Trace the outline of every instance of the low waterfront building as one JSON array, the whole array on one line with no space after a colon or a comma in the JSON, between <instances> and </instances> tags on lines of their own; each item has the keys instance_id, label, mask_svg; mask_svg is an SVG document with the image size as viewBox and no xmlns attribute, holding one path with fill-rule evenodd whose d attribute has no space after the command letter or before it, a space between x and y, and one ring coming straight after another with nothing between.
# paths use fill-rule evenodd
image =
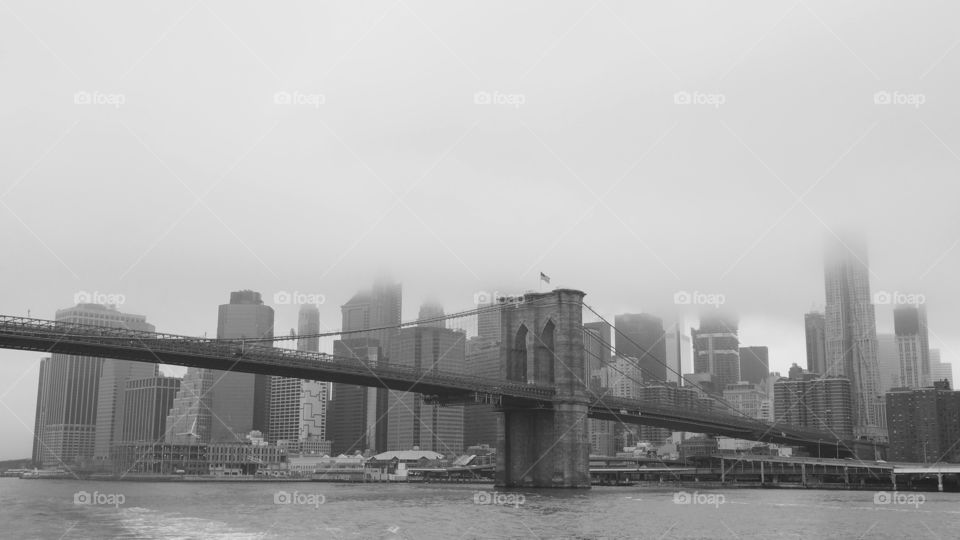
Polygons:
<instances>
[{"instance_id":1,"label":"low waterfront building","mask_svg":"<svg viewBox=\"0 0 960 540\"><path fill-rule=\"evenodd\" d=\"M216 476L236 476L255 475L260 469L277 469L287 461L287 451L285 447L263 443L257 440L252 440L248 442L224 443L216 443L208 445L209 474Z\"/></svg>"},{"instance_id":2,"label":"low waterfront building","mask_svg":"<svg viewBox=\"0 0 960 540\"><path fill-rule=\"evenodd\" d=\"M207 445L172 444L160 442L135 442L115 444L113 448L113 473L123 476L148 474L165 475L183 474L190 475L206 475L209 471L209 464L207 452Z\"/></svg>"}]
</instances>

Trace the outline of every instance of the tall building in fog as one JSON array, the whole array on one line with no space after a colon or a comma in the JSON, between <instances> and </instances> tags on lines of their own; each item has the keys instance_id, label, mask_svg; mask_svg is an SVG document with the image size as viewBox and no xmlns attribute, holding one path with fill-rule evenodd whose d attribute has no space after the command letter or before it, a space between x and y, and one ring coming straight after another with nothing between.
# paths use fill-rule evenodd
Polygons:
<instances>
[{"instance_id":1,"label":"tall building in fog","mask_svg":"<svg viewBox=\"0 0 960 540\"><path fill-rule=\"evenodd\" d=\"M327 409L331 384L325 381L301 380L298 423L299 433L298 438L302 441L312 438L323 441L327 438L326 424L327 420ZM310 336L320 333L320 320L319 309L312 305L302 305L298 314L298 336ZM298 339L297 349L301 351L314 352L319 352L319 337L307 337Z\"/></svg>"},{"instance_id":2,"label":"tall building in fog","mask_svg":"<svg viewBox=\"0 0 960 540\"><path fill-rule=\"evenodd\" d=\"M329 383L321 381L309 380L271 376L270 398L269 441L287 441L295 449L297 442L311 437L321 441L325 435L326 407ZM301 305L298 314L298 336L314 336L320 332L319 319L319 309L313 305ZM304 337L297 340L297 349L306 352L319 352L319 337Z\"/></svg>"},{"instance_id":3,"label":"tall building in fog","mask_svg":"<svg viewBox=\"0 0 960 540\"><path fill-rule=\"evenodd\" d=\"M755 385L759 384L768 377L770 372L768 347L764 346L739 347L740 367L740 379Z\"/></svg>"},{"instance_id":4,"label":"tall building in fog","mask_svg":"<svg viewBox=\"0 0 960 540\"><path fill-rule=\"evenodd\" d=\"M738 328L738 319L733 315L717 309L701 312L699 329L691 329L694 352L694 373L708 373L712 375L712 381L716 394L721 395L727 384L734 384L740 381L740 366Z\"/></svg>"},{"instance_id":5,"label":"tall building in fog","mask_svg":"<svg viewBox=\"0 0 960 540\"><path fill-rule=\"evenodd\" d=\"M389 363L390 346L400 330L395 327L401 323L402 295L402 286L380 277L371 289L359 292L341 307L343 331L371 330L367 332L348 335L341 345L352 355L355 349L362 348L365 355L369 355L372 347L378 347L379 351L375 356L375 362ZM333 383L331 412L337 415L336 436L332 434L327 437L333 441L334 450L346 448L356 449L357 439L352 435L362 432L363 450L369 449L377 453L386 452L387 422L387 389ZM360 394L366 395L363 399L358 398Z\"/></svg>"},{"instance_id":6,"label":"tall building in fog","mask_svg":"<svg viewBox=\"0 0 960 540\"><path fill-rule=\"evenodd\" d=\"M649 314L622 314L615 317L616 349L618 354L629 357L636 358L640 366L641 377L644 382L657 383L665 383L667 379L665 334L662 319Z\"/></svg>"},{"instance_id":7,"label":"tall building in fog","mask_svg":"<svg viewBox=\"0 0 960 540\"><path fill-rule=\"evenodd\" d=\"M877 358L879 386L880 391L884 393L893 388L901 386L900 379L900 364L899 353L895 334L877 334Z\"/></svg>"},{"instance_id":8,"label":"tall building in fog","mask_svg":"<svg viewBox=\"0 0 960 540\"><path fill-rule=\"evenodd\" d=\"M849 237L839 241L833 242L827 247L825 255L825 280L826 302L825 312L827 351L826 375L846 377L851 382L855 435L875 439L885 438L883 403L879 390L875 313L870 292L867 246L864 239L857 237Z\"/></svg>"},{"instance_id":9,"label":"tall building in fog","mask_svg":"<svg viewBox=\"0 0 960 540\"><path fill-rule=\"evenodd\" d=\"M271 375L229 372L218 372L213 387L213 419L211 423L211 442L232 442L243 439L252 429L266 434L270 433L269 418ZM274 312L272 308L264 304L259 292L244 290L230 293L230 302L219 306L217 339L260 338L272 338L274 329ZM272 346L270 342L258 344L262 346Z\"/></svg>"},{"instance_id":10,"label":"tall building in fog","mask_svg":"<svg viewBox=\"0 0 960 540\"><path fill-rule=\"evenodd\" d=\"M270 376L264 375L195 368L189 368L168 416L168 442L177 444L233 442L242 441L252 429L269 435ZM217 339L273 338L274 313L272 308L263 304L260 293L248 290L230 292L230 304L219 305ZM258 342L257 346L271 346L269 342Z\"/></svg>"},{"instance_id":11,"label":"tall building in fog","mask_svg":"<svg viewBox=\"0 0 960 540\"><path fill-rule=\"evenodd\" d=\"M682 375L692 369L692 362L691 358L692 344L689 335L683 332L681 324L678 322L666 330L665 340L666 344L666 362L670 369L667 370L667 378L668 382L681 383Z\"/></svg>"},{"instance_id":12,"label":"tall building in fog","mask_svg":"<svg viewBox=\"0 0 960 540\"><path fill-rule=\"evenodd\" d=\"M333 383L333 395L328 405L327 424L327 437L332 443L333 455L345 454L349 455L369 449L374 450L377 426L381 424L386 426L386 399L382 400L383 408L378 410L378 394L369 392L367 387L347 384ZM383 356L377 339L361 337L334 341L333 356L344 358L354 358L362 361L372 367L383 361ZM381 440L385 440L385 430ZM378 424L377 419L383 419Z\"/></svg>"},{"instance_id":13,"label":"tall building in fog","mask_svg":"<svg viewBox=\"0 0 960 540\"><path fill-rule=\"evenodd\" d=\"M459 455L464 449L464 409L462 405L442 405L425 403L423 395L411 392L389 390L387 450L410 450L415 447L448 455ZM429 326L417 326L403 329L391 342L390 363L428 371L441 371L449 373L465 373L465 352L466 336L464 332Z\"/></svg>"},{"instance_id":14,"label":"tall building in fog","mask_svg":"<svg viewBox=\"0 0 960 540\"><path fill-rule=\"evenodd\" d=\"M823 313L817 312L811 312L804 315L806 345L807 369L808 372L823 375L826 371L826 340L825 317Z\"/></svg>"},{"instance_id":15,"label":"tall building in fog","mask_svg":"<svg viewBox=\"0 0 960 540\"><path fill-rule=\"evenodd\" d=\"M925 306L904 305L894 308L894 325L899 361L900 387L917 388L931 386L929 346L926 311Z\"/></svg>"},{"instance_id":16,"label":"tall building in fog","mask_svg":"<svg viewBox=\"0 0 960 540\"><path fill-rule=\"evenodd\" d=\"M418 317L418 326L422 326L442 328L446 328L446 321L442 320L432 320L444 317L445 313L443 307L440 303L433 301L423 302L419 310Z\"/></svg>"},{"instance_id":17,"label":"tall building in fog","mask_svg":"<svg viewBox=\"0 0 960 540\"><path fill-rule=\"evenodd\" d=\"M34 460L45 466L68 465L78 461L95 457L107 460L112 443L121 436L121 421L125 406L123 391L128 379L155 374L158 367L154 364L71 355L55 354L41 362L33 454ZM55 317L57 321L62 322L148 331L154 331L154 327L146 322L145 317L123 313L113 307L97 304L81 303L74 307L58 310Z\"/></svg>"}]
</instances>

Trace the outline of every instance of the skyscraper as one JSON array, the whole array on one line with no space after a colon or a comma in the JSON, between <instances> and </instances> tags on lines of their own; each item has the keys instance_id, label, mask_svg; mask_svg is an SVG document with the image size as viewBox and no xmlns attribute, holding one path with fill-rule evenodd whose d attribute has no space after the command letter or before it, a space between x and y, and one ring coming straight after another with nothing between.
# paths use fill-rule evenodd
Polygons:
<instances>
[{"instance_id":1,"label":"skyscraper","mask_svg":"<svg viewBox=\"0 0 960 540\"><path fill-rule=\"evenodd\" d=\"M617 353L624 356L636 358L640 365L641 379L646 382L655 383L664 383L667 379L665 334L661 318L648 314L623 314L615 316L616 345Z\"/></svg>"},{"instance_id":2,"label":"skyscraper","mask_svg":"<svg viewBox=\"0 0 960 540\"><path fill-rule=\"evenodd\" d=\"M497 443L497 413L493 405L488 403L471 403L464 405L464 429L463 442L465 447L469 446L486 444L494 448ZM478 336L467 340L465 352L465 371L468 375L493 379L500 379L500 357L499 342L495 339L488 337Z\"/></svg>"},{"instance_id":3,"label":"skyscraper","mask_svg":"<svg viewBox=\"0 0 960 540\"><path fill-rule=\"evenodd\" d=\"M358 451L373 450L377 424L386 425L386 400L383 400L382 410L378 410L377 394L368 392L368 388L363 386L333 383L333 397L328 405L327 425L328 439L332 441L332 451L334 455L345 454L349 455ZM377 339L370 338L356 338L335 341L333 349L336 357L359 359L370 366L375 366L382 361L383 356Z\"/></svg>"},{"instance_id":4,"label":"skyscraper","mask_svg":"<svg viewBox=\"0 0 960 540\"><path fill-rule=\"evenodd\" d=\"M925 306L921 305L917 306L907 305L896 307L894 311L894 323L899 362L900 386L912 388L931 386L929 345L926 312Z\"/></svg>"},{"instance_id":5,"label":"skyscraper","mask_svg":"<svg viewBox=\"0 0 960 540\"><path fill-rule=\"evenodd\" d=\"M463 451L464 415L463 405L442 405L425 403L422 395L410 392L389 390L387 450L410 450L415 447L440 453L457 455ZM391 343L390 363L407 366L426 371L441 371L449 373L465 373L465 348L466 336L464 332L429 326L403 328Z\"/></svg>"},{"instance_id":6,"label":"skyscraper","mask_svg":"<svg viewBox=\"0 0 960 540\"><path fill-rule=\"evenodd\" d=\"M668 382L681 383L682 375L692 369L691 353L692 347L690 336L685 333L681 330L681 324L677 321L673 326L668 329L665 336L666 348L666 362L670 369L667 370L667 378Z\"/></svg>"},{"instance_id":7,"label":"skyscraper","mask_svg":"<svg viewBox=\"0 0 960 540\"><path fill-rule=\"evenodd\" d=\"M270 376L265 375L195 368L188 368L168 418L168 442L181 444L244 441L249 431L256 430L269 435ZM272 308L263 304L260 293L248 290L230 292L230 304L219 305L217 339L273 338L274 313ZM269 346L258 341L256 346Z\"/></svg>"},{"instance_id":8,"label":"skyscraper","mask_svg":"<svg viewBox=\"0 0 960 540\"><path fill-rule=\"evenodd\" d=\"M740 366L738 328L738 319L734 316L716 309L701 312L700 329L691 329L694 351L694 373L712 373L714 391L717 395L721 395L727 384L734 384L740 381Z\"/></svg>"},{"instance_id":9,"label":"skyscraper","mask_svg":"<svg viewBox=\"0 0 960 540\"><path fill-rule=\"evenodd\" d=\"M825 257L826 325L827 357L826 375L846 377L850 381L852 392L854 431L856 436L878 440L885 439L883 400L879 392L879 383L875 313L870 291L867 247L864 239L857 237L849 237L832 243L827 247Z\"/></svg>"},{"instance_id":10,"label":"skyscraper","mask_svg":"<svg viewBox=\"0 0 960 540\"><path fill-rule=\"evenodd\" d=\"M746 381L755 385L759 384L768 377L770 372L768 348L765 346L750 346L739 348L740 364L740 377L741 381Z\"/></svg>"},{"instance_id":11,"label":"skyscraper","mask_svg":"<svg viewBox=\"0 0 960 540\"><path fill-rule=\"evenodd\" d=\"M49 384L48 373L51 358L42 358L39 367L39 377L33 437L32 458L33 466L38 467L42 465L44 444L43 439L43 434L46 421L47 393Z\"/></svg>"},{"instance_id":12,"label":"skyscraper","mask_svg":"<svg viewBox=\"0 0 960 540\"><path fill-rule=\"evenodd\" d=\"M285 441L293 448L297 447L297 442L312 436L315 440L323 440L325 429L326 406L329 384L326 382L273 376L271 380L270 395L270 429L269 438L270 442ZM312 336L320 333L319 310L316 306L304 304L300 307L298 315L298 336ZM297 338L297 349L301 351L319 352L319 337L314 337Z\"/></svg>"},{"instance_id":13,"label":"skyscraper","mask_svg":"<svg viewBox=\"0 0 960 540\"><path fill-rule=\"evenodd\" d=\"M880 383L879 390L884 393L893 388L901 386L900 379L900 362L896 336L893 334L877 334L877 350L878 376Z\"/></svg>"},{"instance_id":14,"label":"skyscraper","mask_svg":"<svg viewBox=\"0 0 960 540\"><path fill-rule=\"evenodd\" d=\"M327 408L330 391L330 383L325 381L301 380L301 393L299 403L299 416L298 420L299 440L303 441L311 438L322 441L327 439ZM315 335L320 333L320 320L319 309L312 305L301 305L298 316L298 335L303 336ZM298 338L297 349L301 351L319 352L319 337Z\"/></svg>"},{"instance_id":15,"label":"skyscraper","mask_svg":"<svg viewBox=\"0 0 960 540\"><path fill-rule=\"evenodd\" d=\"M269 418L271 375L229 372L218 372L212 390L213 395L212 412L214 416L211 426L211 442L232 442L244 439L250 430L258 430L265 434L270 433ZM230 293L230 303L219 306L218 327L218 339L258 338L273 338L274 312L272 308L263 304L260 293L248 290L243 290ZM271 344L259 343L259 347Z\"/></svg>"},{"instance_id":16,"label":"skyscraper","mask_svg":"<svg viewBox=\"0 0 960 540\"><path fill-rule=\"evenodd\" d=\"M399 332L398 326L401 322L402 296L402 285L380 277L370 290L359 292L341 307L343 331L372 330L349 335L348 339L342 340L345 354L354 354L353 350L358 347L365 348L364 354L369 354L369 347L380 347L375 362L389 363L390 344ZM352 449L357 442L353 435L357 428L364 434L362 440L366 446L360 450L370 449L378 453L386 451L387 423L387 389L371 388L333 383L331 413L336 409L338 435L342 439L353 439L337 441L334 435L330 435L335 453L346 445ZM358 399L359 392L367 395L364 399ZM356 429L347 426L356 423Z\"/></svg>"},{"instance_id":17,"label":"skyscraper","mask_svg":"<svg viewBox=\"0 0 960 540\"><path fill-rule=\"evenodd\" d=\"M444 309L440 303L432 301L423 302L419 310L418 319L418 326L427 326L441 328L446 328L446 321L443 320L435 321L431 319L443 318L444 314Z\"/></svg>"},{"instance_id":18,"label":"skyscraper","mask_svg":"<svg viewBox=\"0 0 960 540\"><path fill-rule=\"evenodd\" d=\"M478 304L478 308L482 310L478 312L478 336L493 339L499 342L501 338L500 333L500 310L502 307L496 308L497 303L495 298L488 303Z\"/></svg>"},{"instance_id":19,"label":"skyscraper","mask_svg":"<svg viewBox=\"0 0 960 540\"><path fill-rule=\"evenodd\" d=\"M120 436L121 427L120 422L124 408L123 388L128 379L143 374L148 376L156 372L157 365L127 361L58 354L54 354L41 364L33 456L44 466L69 465L86 458L109 459L110 444ZM74 307L58 310L55 317L57 321L64 322L147 331L155 331L143 316L122 313L114 307L82 302Z\"/></svg>"},{"instance_id":20,"label":"skyscraper","mask_svg":"<svg viewBox=\"0 0 960 540\"><path fill-rule=\"evenodd\" d=\"M804 315L806 346L807 368L808 372L823 375L826 371L826 348L825 317L823 313L817 312L811 312Z\"/></svg>"},{"instance_id":21,"label":"skyscraper","mask_svg":"<svg viewBox=\"0 0 960 540\"><path fill-rule=\"evenodd\" d=\"M154 376L127 380L124 391L125 411L121 420L121 435L115 443L127 443L141 442L158 443L165 440L167 416L181 383L181 379L176 377L167 377L159 374Z\"/></svg>"}]
</instances>

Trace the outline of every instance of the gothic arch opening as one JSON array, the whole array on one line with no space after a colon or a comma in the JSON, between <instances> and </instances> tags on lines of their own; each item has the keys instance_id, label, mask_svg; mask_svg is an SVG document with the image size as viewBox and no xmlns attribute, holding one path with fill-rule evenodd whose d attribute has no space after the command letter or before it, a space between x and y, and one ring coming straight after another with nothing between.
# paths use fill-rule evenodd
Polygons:
<instances>
[{"instance_id":1,"label":"gothic arch opening","mask_svg":"<svg viewBox=\"0 0 960 540\"><path fill-rule=\"evenodd\" d=\"M527 366L527 347L526 343L528 331L526 325L521 325L515 336L507 358L506 373L507 380L523 382L527 382L526 378Z\"/></svg>"},{"instance_id":2,"label":"gothic arch opening","mask_svg":"<svg viewBox=\"0 0 960 540\"><path fill-rule=\"evenodd\" d=\"M539 384L548 384L552 385L554 382L554 367L555 363L554 344L555 324L551 318L546 324L541 332L536 344L534 359L534 381Z\"/></svg>"}]
</instances>

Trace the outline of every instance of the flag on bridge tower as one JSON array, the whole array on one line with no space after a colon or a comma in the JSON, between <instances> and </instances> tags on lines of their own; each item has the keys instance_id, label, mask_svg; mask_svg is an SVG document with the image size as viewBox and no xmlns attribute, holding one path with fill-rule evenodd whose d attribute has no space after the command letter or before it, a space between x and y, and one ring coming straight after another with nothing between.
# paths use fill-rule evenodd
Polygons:
<instances>
[{"instance_id":1,"label":"flag on bridge tower","mask_svg":"<svg viewBox=\"0 0 960 540\"><path fill-rule=\"evenodd\" d=\"M541 272L540 275L540 280L547 283L548 285L550 282L550 277L545 274L546 273Z\"/></svg>"}]
</instances>

